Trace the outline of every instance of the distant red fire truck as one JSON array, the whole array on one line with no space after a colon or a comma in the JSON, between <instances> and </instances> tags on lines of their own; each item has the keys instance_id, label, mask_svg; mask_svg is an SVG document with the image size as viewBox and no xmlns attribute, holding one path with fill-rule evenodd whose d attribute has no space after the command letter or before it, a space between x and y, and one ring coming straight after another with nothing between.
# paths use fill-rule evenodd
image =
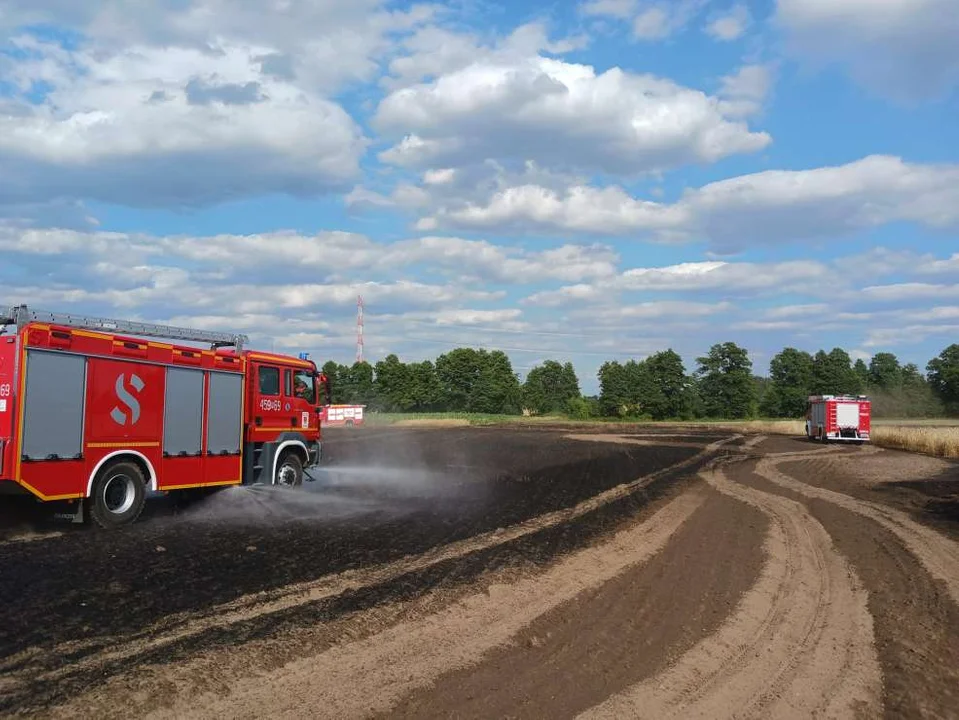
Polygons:
<instances>
[{"instance_id":1,"label":"distant red fire truck","mask_svg":"<svg viewBox=\"0 0 959 720\"><path fill-rule=\"evenodd\" d=\"M824 442L839 441L862 443L869 440L871 423L871 402L867 396L848 396L818 395L807 398L806 431L807 438Z\"/></svg>"},{"instance_id":2,"label":"distant red fire truck","mask_svg":"<svg viewBox=\"0 0 959 720\"><path fill-rule=\"evenodd\" d=\"M364 413L365 405L341 405L329 405L324 407L321 416L322 424L326 426L345 426L350 427L363 425L364 421Z\"/></svg>"},{"instance_id":3,"label":"distant red fire truck","mask_svg":"<svg viewBox=\"0 0 959 720\"><path fill-rule=\"evenodd\" d=\"M317 465L321 459L320 390L330 397L329 383L311 360L245 350L246 335L194 330L152 324L34 311L18 305L0 320L0 491L29 492L42 501L74 501L76 519L91 518L103 528L132 523L142 511L147 490L166 492L244 484L301 485L305 469ZM158 338L208 345L196 347L137 339Z\"/></svg>"}]
</instances>

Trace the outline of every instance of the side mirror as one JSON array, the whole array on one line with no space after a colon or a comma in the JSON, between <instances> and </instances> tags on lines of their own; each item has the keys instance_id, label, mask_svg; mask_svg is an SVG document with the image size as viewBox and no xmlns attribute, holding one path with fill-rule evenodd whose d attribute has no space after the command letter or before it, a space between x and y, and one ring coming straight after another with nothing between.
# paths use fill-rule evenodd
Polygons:
<instances>
[{"instance_id":1,"label":"side mirror","mask_svg":"<svg viewBox=\"0 0 959 720\"><path fill-rule=\"evenodd\" d=\"M328 376L323 373L318 372L314 376L322 383L324 396L324 407L329 407L331 404L331 395L332 391L331 386L331 382Z\"/></svg>"}]
</instances>

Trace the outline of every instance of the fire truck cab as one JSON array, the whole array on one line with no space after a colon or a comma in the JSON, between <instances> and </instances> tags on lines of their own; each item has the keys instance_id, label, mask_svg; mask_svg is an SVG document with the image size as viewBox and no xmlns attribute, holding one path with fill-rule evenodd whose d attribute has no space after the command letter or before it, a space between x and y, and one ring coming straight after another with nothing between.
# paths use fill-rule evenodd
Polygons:
<instances>
[{"instance_id":1,"label":"fire truck cab","mask_svg":"<svg viewBox=\"0 0 959 720\"><path fill-rule=\"evenodd\" d=\"M70 501L77 520L89 518L106 528L132 523L142 511L147 491L172 492L246 484L302 485L305 470L321 462L321 385L325 385L323 397L330 398L329 383L311 360L246 350L244 335L30 310L17 305L0 322L0 491L29 493L42 501ZM152 338L206 344L200 347L141 339Z\"/></svg>"},{"instance_id":2,"label":"fire truck cab","mask_svg":"<svg viewBox=\"0 0 959 720\"><path fill-rule=\"evenodd\" d=\"M818 395L808 397L806 419L806 435L808 439L824 442L835 441L843 441L861 444L869 440L871 425L871 403L867 396L850 396Z\"/></svg>"}]
</instances>

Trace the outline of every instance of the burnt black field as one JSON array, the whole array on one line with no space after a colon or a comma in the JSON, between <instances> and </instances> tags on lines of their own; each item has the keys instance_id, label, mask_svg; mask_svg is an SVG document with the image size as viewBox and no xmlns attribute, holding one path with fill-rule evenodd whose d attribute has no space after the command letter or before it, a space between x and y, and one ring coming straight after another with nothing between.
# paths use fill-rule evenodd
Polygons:
<instances>
[{"instance_id":1,"label":"burnt black field","mask_svg":"<svg viewBox=\"0 0 959 720\"><path fill-rule=\"evenodd\" d=\"M247 594L316 579L331 573L383 563L573 505L604 490L692 457L699 450L689 447L618 445L567 440L558 429L480 428L413 430L386 430L369 427L326 431L326 463L301 490L233 488L187 504L166 497L152 498L138 523L112 532L52 520L36 510L6 506L0 538L0 601L5 611L0 630L0 668L16 671L21 664L13 657L30 648L48 652L68 641L93 640L77 657L115 643L175 613L194 613ZM585 543L696 469L688 468L672 477L668 475L647 490L582 517L576 523L539 532L514 542L312 606L302 606L280 618L272 616L196 639L140 661L161 662L211 643L233 643L267 635L297 622L316 621L419 593L443 583L460 582L520 557L538 563ZM25 703L39 707L91 679L83 674L49 687L36 686L34 696L0 699L0 712ZM35 533L62 532L62 536L8 542L27 526ZM682 437L704 444L720 436Z\"/></svg>"}]
</instances>

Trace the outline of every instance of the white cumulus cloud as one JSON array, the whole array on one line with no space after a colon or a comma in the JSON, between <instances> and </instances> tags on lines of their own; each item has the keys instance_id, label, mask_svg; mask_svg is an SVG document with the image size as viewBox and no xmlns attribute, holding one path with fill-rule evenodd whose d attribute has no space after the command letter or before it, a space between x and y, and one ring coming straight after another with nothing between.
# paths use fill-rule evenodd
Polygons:
<instances>
[{"instance_id":1,"label":"white cumulus cloud","mask_svg":"<svg viewBox=\"0 0 959 720\"><path fill-rule=\"evenodd\" d=\"M720 180L684 194L676 203L668 204L634 198L619 187L572 186L563 192L529 185L497 191L485 204L470 203L462 207L442 210L433 217L437 224L487 229L500 228L562 232L586 232L615 236L643 234L664 241L706 239L719 251L726 252L775 239L778 243L837 236L902 220L940 229L959 226L959 166L908 163L897 157L871 156L845 165L803 170L772 170Z\"/></svg>"},{"instance_id":2,"label":"white cumulus cloud","mask_svg":"<svg viewBox=\"0 0 959 720\"><path fill-rule=\"evenodd\" d=\"M348 189L360 175L360 160L369 143L359 125L329 96L347 83L373 80L398 36L414 31L431 18L433 10L425 4L402 11L388 9L384 0L361 0L350 4L292 0L272 3L230 2L223 0L162 0L148 6L137 0L113 0L107 3L64 3L59 0L11 0L0 14L0 26L8 31L10 52L0 55L0 73L8 84L0 115L0 218L22 218L25 209L90 201L145 207L199 206L273 193L310 197ZM54 25L70 38L38 33L37 24Z\"/></svg>"},{"instance_id":3,"label":"white cumulus cloud","mask_svg":"<svg viewBox=\"0 0 959 720\"><path fill-rule=\"evenodd\" d=\"M959 81L959 14L954 0L778 0L776 17L779 24L788 32L792 51L815 67L834 61L843 64L854 77L880 94L912 100L938 96L955 87Z\"/></svg>"},{"instance_id":4,"label":"white cumulus cloud","mask_svg":"<svg viewBox=\"0 0 959 720\"><path fill-rule=\"evenodd\" d=\"M772 141L766 133L753 131L739 119L725 116L720 99L657 77L632 74L615 67L599 74L591 67L538 56L510 61L480 61L427 82L391 92L378 106L374 125L389 135L402 135L393 147L379 155L383 161L404 167L425 168L449 167L489 160L533 161L543 167L580 172L642 173L667 169L694 162L713 162L731 155L759 151Z\"/></svg>"}]
</instances>

